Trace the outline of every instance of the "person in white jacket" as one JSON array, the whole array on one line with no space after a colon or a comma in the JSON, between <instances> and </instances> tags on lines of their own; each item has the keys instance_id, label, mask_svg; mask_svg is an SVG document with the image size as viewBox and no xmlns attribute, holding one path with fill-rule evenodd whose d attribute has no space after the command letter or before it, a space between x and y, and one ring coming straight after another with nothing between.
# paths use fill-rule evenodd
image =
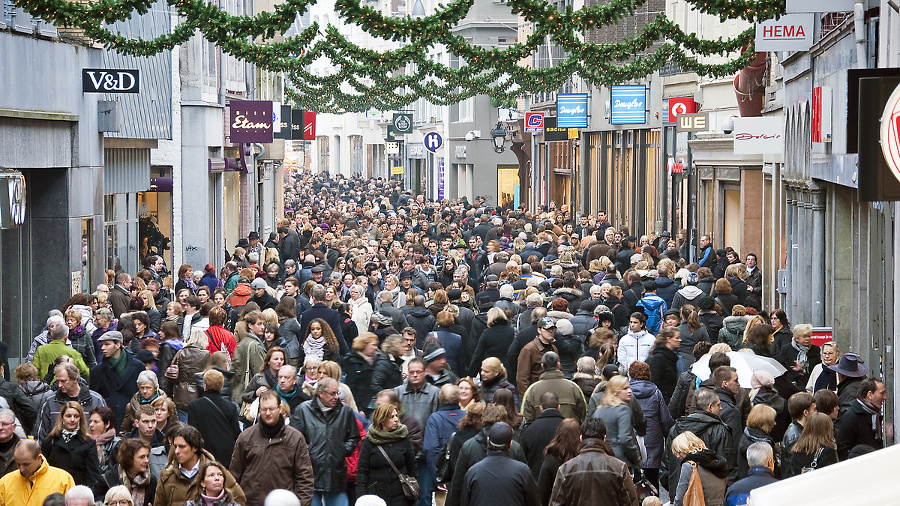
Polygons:
<instances>
[{"instance_id":1,"label":"person in white jacket","mask_svg":"<svg viewBox=\"0 0 900 506\"><path fill-rule=\"evenodd\" d=\"M352 308L352 319L357 326L360 335L365 332L369 332L370 321L373 311L372 307L365 295L365 289L362 285L354 284L350 290L350 299L348 302Z\"/></svg>"},{"instance_id":2,"label":"person in white jacket","mask_svg":"<svg viewBox=\"0 0 900 506\"><path fill-rule=\"evenodd\" d=\"M635 312L630 316L629 323L629 330L621 339L618 346L617 357L620 367L627 371L632 363L636 361L646 362L655 340L654 336L646 330L646 318L643 313Z\"/></svg>"}]
</instances>

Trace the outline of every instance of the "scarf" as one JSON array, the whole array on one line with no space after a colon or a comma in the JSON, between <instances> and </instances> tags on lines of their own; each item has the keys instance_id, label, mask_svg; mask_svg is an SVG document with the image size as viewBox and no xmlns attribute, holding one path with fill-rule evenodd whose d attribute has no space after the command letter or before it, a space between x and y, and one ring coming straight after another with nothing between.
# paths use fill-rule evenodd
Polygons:
<instances>
[{"instance_id":1,"label":"scarf","mask_svg":"<svg viewBox=\"0 0 900 506\"><path fill-rule=\"evenodd\" d=\"M140 404L144 405L145 404L150 404L160 396L160 393L158 389L157 390L151 399L146 399L139 395L139 400Z\"/></svg>"},{"instance_id":2,"label":"scarf","mask_svg":"<svg viewBox=\"0 0 900 506\"><path fill-rule=\"evenodd\" d=\"M303 344L303 348L306 358L314 357L321 362L324 356L325 337L323 335L318 338L313 338L310 333Z\"/></svg>"},{"instance_id":3,"label":"scarf","mask_svg":"<svg viewBox=\"0 0 900 506\"><path fill-rule=\"evenodd\" d=\"M293 391L289 393L285 393L280 387L280 385L276 385L276 390L283 402L287 403L291 399L296 395L298 390L296 384Z\"/></svg>"},{"instance_id":4,"label":"scarf","mask_svg":"<svg viewBox=\"0 0 900 506\"><path fill-rule=\"evenodd\" d=\"M867 414L871 416L871 422L873 431L875 431L876 435L880 433L881 423L881 410L870 403L866 400L862 398L857 398L862 408Z\"/></svg>"},{"instance_id":5,"label":"scarf","mask_svg":"<svg viewBox=\"0 0 900 506\"><path fill-rule=\"evenodd\" d=\"M376 428L374 425L370 426L366 438L370 440L373 444L379 445L396 442L408 436L409 432L407 426L401 423L398 428L392 431L384 431Z\"/></svg>"},{"instance_id":6,"label":"scarf","mask_svg":"<svg viewBox=\"0 0 900 506\"><path fill-rule=\"evenodd\" d=\"M196 293L197 288L198 288L191 278L182 278L182 280L189 289L190 289L192 293Z\"/></svg>"},{"instance_id":7,"label":"scarf","mask_svg":"<svg viewBox=\"0 0 900 506\"><path fill-rule=\"evenodd\" d=\"M791 343L794 349L798 352L797 356L797 360L802 367L804 372L808 370L808 358L807 354L810 349L810 346L803 346L798 343L794 339Z\"/></svg>"},{"instance_id":8,"label":"scarf","mask_svg":"<svg viewBox=\"0 0 900 506\"><path fill-rule=\"evenodd\" d=\"M223 488L219 495L215 497L211 497L201 493L201 497L206 506L212 506L221 501L225 498L225 489Z\"/></svg>"},{"instance_id":9,"label":"scarf","mask_svg":"<svg viewBox=\"0 0 900 506\"><path fill-rule=\"evenodd\" d=\"M127 360L125 348L122 348L118 358L108 357L104 358L104 362L108 363L110 367L116 374L120 379L124 378L125 371L127 364Z\"/></svg>"},{"instance_id":10,"label":"scarf","mask_svg":"<svg viewBox=\"0 0 900 506\"><path fill-rule=\"evenodd\" d=\"M284 417L280 414L274 425L268 425L264 422L261 419L259 425L261 431L266 438L271 439L277 437L281 431L284 427Z\"/></svg>"},{"instance_id":11,"label":"scarf","mask_svg":"<svg viewBox=\"0 0 900 506\"><path fill-rule=\"evenodd\" d=\"M272 386L277 386L278 382L277 381L277 377L272 372L268 366L263 373L266 380L271 389Z\"/></svg>"},{"instance_id":12,"label":"scarf","mask_svg":"<svg viewBox=\"0 0 900 506\"><path fill-rule=\"evenodd\" d=\"M98 456L101 467L105 464L105 451L103 447L105 445L114 439L116 435L116 430L111 428L111 429L107 431L100 435L94 436L96 443Z\"/></svg>"},{"instance_id":13,"label":"scarf","mask_svg":"<svg viewBox=\"0 0 900 506\"><path fill-rule=\"evenodd\" d=\"M725 461L710 450L703 450L686 455L684 461L691 461L696 463L716 476L720 478L726 478L728 475L728 467Z\"/></svg>"},{"instance_id":14,"label":"scarf","mask_svg":"<svg viewBox=\"0 0 900 506\"><path fill-rule=\"evenodd\" d=\"M61 435L62 439L67 443L71 441L78 433L78 430L69 430L63 429Z\"/></svg>"},{"instance_id":15,"label":"scarf","mask_svg":"<svg viewBox=\"0 0 900 506\"><path fill-rule=\"evenodd\" d=\"M143 506L145 503L145 499L147 488L151 480L151 473L149 467L146 471L139 473L132 477L129 477L129 481L131 485L130 490L133 500L133 504L136 506Z\"/></svg>"}]
</instances>

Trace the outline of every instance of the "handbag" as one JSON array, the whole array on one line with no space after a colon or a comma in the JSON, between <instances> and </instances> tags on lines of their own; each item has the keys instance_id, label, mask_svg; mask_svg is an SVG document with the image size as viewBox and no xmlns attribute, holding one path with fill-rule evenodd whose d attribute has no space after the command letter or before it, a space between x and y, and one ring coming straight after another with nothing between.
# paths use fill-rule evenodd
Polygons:
<instances>
[{"instance_id":1,"label":"handbag","mask_svg":"<svg viewBox=\"0 0 900 506\"><path fill-rule=\"evenodd\" d=\"M448 483L452 480L453 472L453 467L451 464L450 453L450 449L456 433L454 432L438 454L436 462L436 470L435 479L438 484L443 484Z\"/></svg>"},{"instance_id":2,"label":"handbag","mask_svg":"<svg viewBox=\"0 0 900 506\"><path fill-rule=\"evenodd\" d=\"M404 495L408 499L412 501L417 501L421 493L421 488L416 478L400 473L381 445L376 445L393 470L398 475Z\"/></svg>"},{"instance_id":3,"label":"handbag","mask_svg":"<svg viewBox=\"0 0 900 506\"><path fill-rule=\"evenodd\" d=\"M702 484L698 469L698 464L694 462L691 462L692 472L688 486L683 498L682 506L705 506L705 499L703 491Z\"/></svg>"},{"instance_id":4,"label":"handbag","mask_svg":"<svg viewBox=\"0 0 900 506\"><path fill-rule=\"evenodd\" d=\"M181 349L177 351L171 363L167 368L165 372L165 377L171 379L178 379L180 371L179 364L178 364L181 353Z\"/></svg>"},{"instance_id":5,"label":"handbag","mask_svg":"<svg viewBox=\"0 0 900 506\"><path fill-rule=\"evenodd\" d=\"M252 403L243 402L241 407L239 416L242 421L248 421L251 425L257 416L255 414L251 419L252 409ZM251 377L250 372L250 353L248 349L244 380L245 389L249 382ZM258 414L258 403L256 413Z\"/></svg>"},{"instance_id":6,"label":"handbag","mask_svg":"<svg viewBox=\"0 0 900 506\"><path fill-rule=\"evenodd\" d=\"M801 469L801 474L804 474L813 471L817 468L817 462L824 448L825 447L820 447L817 451L815 456L812 462L808 466Z\"/></svg>"},{"instance_id":7,"label":"handbag","mask_svg":"<svg viewBox=\"0 0 900 506\"><path fill-rule=\"evenodd\" d=\"M635 469L634 485L640 504L648 497L658 497L659 495L658 489L646 478L639 468Z\"/></svg>"}]
</instances>

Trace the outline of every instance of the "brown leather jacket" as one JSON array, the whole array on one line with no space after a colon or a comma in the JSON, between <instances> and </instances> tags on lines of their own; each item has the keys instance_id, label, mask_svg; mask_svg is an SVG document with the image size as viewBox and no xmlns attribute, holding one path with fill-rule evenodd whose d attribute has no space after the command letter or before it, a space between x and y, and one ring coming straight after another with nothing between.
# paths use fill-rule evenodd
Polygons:
<instances>
[{"instance_id":1,"label":"brown leather jacket","mask_svg":"<svg viewBox=\"0 0 900 506\"><path fill-rule=\"evenodd\" d=\"M622 462L609 454L605 442L590 437L581 443L578 455L561 466L558 471L550 500L550 506L592 506L596 504L598 496L606 499L605 504L614 504L620 506L638 506L639 504L635 488L627 466Z\"/></svg>"}]
</instances>

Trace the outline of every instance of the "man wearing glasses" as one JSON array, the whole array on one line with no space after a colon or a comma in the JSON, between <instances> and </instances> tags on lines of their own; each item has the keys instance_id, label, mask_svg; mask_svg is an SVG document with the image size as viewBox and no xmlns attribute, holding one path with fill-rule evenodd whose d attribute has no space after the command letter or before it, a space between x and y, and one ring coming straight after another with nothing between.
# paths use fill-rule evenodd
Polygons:
<instances>
[{"instance_id":1,"label":"man wearing glasses","mask_svg":"<svg viewBox=\"0 0 900 506\"><path fill-rule=\"evenodd\" d=\"M339 395L339 386L336 380L326 377L318 381L313 399L303 403L295 409L291 417L291 426L301 432L309 445L309 455L313 470L314 481L313 506L348 506L346 468L346 458L352 454L361 438L356 419L350 408L341 402Z\"/></svg>"},{"instance_id":2,"label":"man wearing glasses","mask_svg":"<svg viewBox=\"0 0 900 506\"><path fill-rule=\"evenodd\" d=\"M14 433L16 428L15 415L10 409L0 409L0 476L4 476L16 470L16 463L14 457L14 449L21 439Z\"/></svg>"},{"instance_id":3,"label":"man wearing glasses","mask_svg":"<svg viewBox=\"0 0 900 506\"><path fill-rule=\"evenodd\" d=\"M268 493L276 489L284 489L293 491L303 504L309 504L313 495L313 475L307 443L299 431L285 424L280 395L276 391L268 390L259 397L259 423L242 432L235 445L231 461L230 470L248 497L250 506L262 506Z\"/></svg>"}]
</instances>

